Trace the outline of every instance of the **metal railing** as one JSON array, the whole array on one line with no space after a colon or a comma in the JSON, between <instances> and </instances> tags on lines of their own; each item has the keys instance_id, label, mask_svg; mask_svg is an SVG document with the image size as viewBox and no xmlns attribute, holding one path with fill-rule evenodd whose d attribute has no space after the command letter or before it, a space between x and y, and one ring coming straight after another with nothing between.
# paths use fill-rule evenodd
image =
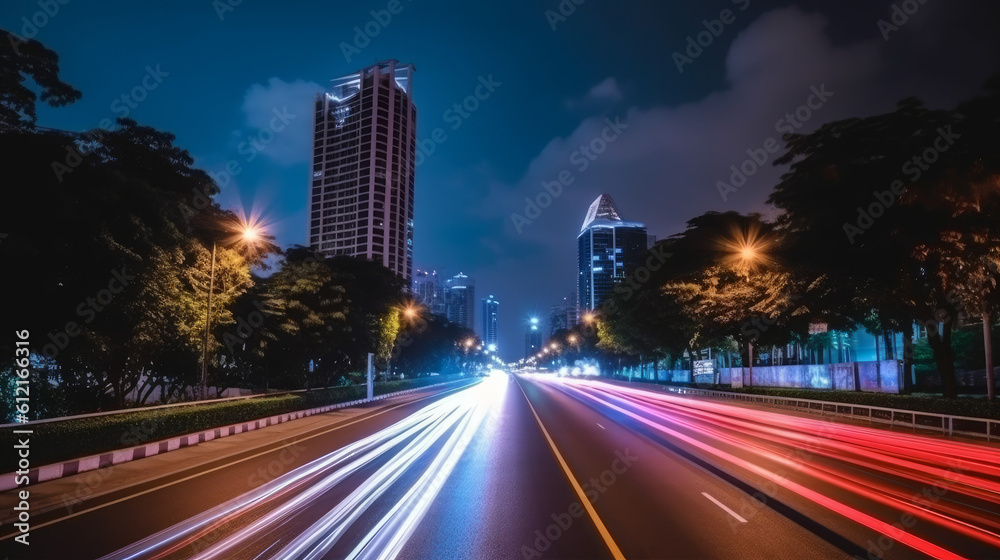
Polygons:
<instances>
[{"instance_id":1,"label":"metal railing","mask_svg":"<svg viewBox=\"0 0 1000 560\"><path fill-rule=\"evenodd\" d=\"M911 427L915 433L918 428L939 431L950 438L956 435L961 435L986 438L987 442L991 442L993 437L1000 436L1000 419L979 418L866 405L809 399L740 393L645 383L641 386L652 386L664 391L682 395L702 395L716 398L776 406L847 417L863 420L867 419L870 424L879 423L887 424L891 427L900 426Z\"/></svg>"}]
</instances>

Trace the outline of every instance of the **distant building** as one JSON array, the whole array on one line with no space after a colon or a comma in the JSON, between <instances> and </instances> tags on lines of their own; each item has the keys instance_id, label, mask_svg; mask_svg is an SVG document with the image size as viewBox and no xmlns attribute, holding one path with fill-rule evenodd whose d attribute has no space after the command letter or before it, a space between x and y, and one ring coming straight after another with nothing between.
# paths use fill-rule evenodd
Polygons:
<instances>
[{"instance_id":1,"label":"distant building","mask_svg":"<svg viewBox=\"0 0 1000 560\"><path fill-rule=\"evenodd\" d=\"M499 301L496 300L492 294L487 298L482 299L482 313L481 318L482 330L481 335L484 345L491 351L495 351L499 346L498 341L499 337L498 324L498 317Z\"/></svg>"},{"instance_id":2,"label":"distant building","mask_svg":"<svg viewBox=\"0 0 1000 560\"><path fill-rule=\"evenodd\" d=\"M612 293L616 283L639 268L640 256L647 248L649 241L644 223L624 221L612 198L608 194L603 194L591 204L578 236L578 270L579 308L586 310L594 310Z\"/></svg>"},{"instance_id":3,"label":"distant building","mask_svg":"<svg viewBox=\"0 0 1000 560\"><path fill-rule=\"evenodd\" d=\"M355 73L332 80L331 90L319 94L314 102L314 132L311 185L310 189L309 246L327 256L344 255L361 257L380 263L409 282L412 276L412 258L415 162L416 154L416 110L412 101L413 66L390 60L369 66Z\"/></svg>"},{"instance_id":4,"label":"distant building","mask_svg":"<svg viewBox=\"0 0 1000 560\"><path fill-rule=\"evenodd\" d=\"M444 287L438 274L436 271L417 270L413 272L412 291L417 301L431 313L437 315L446 316L446 308Z\"/></svg>"},{"instance_id":5,"label":"distant building","mask_svg":"<svg viewBox=\"0 0 1000 560\"><path fill-rule=\"evenodd\" d=\"M565 312L565 307L561 305L557 305L552 307L550 311L548 335L551 338L554 334L560 330L565 330L569 328L568 325L567 316Z\"/></svg>"},{"instance_id":6,"label":"distant building","mask_svg":"<svg viewBox=\"0 0 1000 560\"><path fill-rule=\"evenodd\" d=\"M475 281L464 274L460 273L447 280L445 288L446 314L449 321L474 331L475 326Z\"/></svg>"},{"instance_id":7,"label":"distant building","mask_svg":"<svg viewBox=\"0 0 1000 560\"><path fill-rule=\"evenodd\" d=\"M538 320L537 318L531 318L526 330L525 341L525 357L530 358L537 354L542 349L542 333L539 327Z\"/></svg>"},{"instance_id":8,"label":"distant building","mask_svg":"<svg viewBox=\"0 0 1000 560\"><path fill-rule=\"evenodd\" d=\"M553 336L560 329L570 329L579 324L579 315L578 299L575 291L565 298L559 303L551 307L549 318L549 337Z\"/></svg>"}]
</instances>

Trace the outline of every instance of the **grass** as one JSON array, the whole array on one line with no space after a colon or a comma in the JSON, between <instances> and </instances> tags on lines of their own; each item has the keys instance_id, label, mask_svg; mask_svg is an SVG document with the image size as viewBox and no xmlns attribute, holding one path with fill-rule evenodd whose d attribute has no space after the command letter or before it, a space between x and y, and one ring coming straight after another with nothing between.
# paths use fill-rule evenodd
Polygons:
<instances>
[{"instance_id":1,"label":"grass","mask_svg":"<svg viewBox=\"0 0 1000 560\"><path fill-rule=\"evenodd\" d=\"M366 396L366 388L363 384L297 393L207 404L195 404L161 409L130 412L41 424L32 427L30 457L32 467L131 447L181 435L307 409L362 399ZM461 375L426 377L375 383L375 394L380 395L460 379ZM16 453L2 453L0 460L0 472L8 473L17 470ZM5 428L0 431L0 448L10 450L15 443L14 428Z\"/></svg>"}]
</instances>

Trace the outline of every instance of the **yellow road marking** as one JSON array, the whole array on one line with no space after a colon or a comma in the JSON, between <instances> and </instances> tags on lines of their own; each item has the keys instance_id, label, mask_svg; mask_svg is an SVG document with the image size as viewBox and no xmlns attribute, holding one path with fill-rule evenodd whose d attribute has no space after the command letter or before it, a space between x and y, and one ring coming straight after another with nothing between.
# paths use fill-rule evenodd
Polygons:
<instances>
[{"instance_id":1,"label":"yellow road marking","mask_svg":"<svg viewBox=\"0 0 1000 560\"><path fill-rule=\"evenodd\" d=\"M526 401L548 444L577 495L613 556L617 560L625 560L625 557L591 503L570 469L538 415L520 384L518 379L518 385L525 397Z\"/></svg>"}]
</instances>

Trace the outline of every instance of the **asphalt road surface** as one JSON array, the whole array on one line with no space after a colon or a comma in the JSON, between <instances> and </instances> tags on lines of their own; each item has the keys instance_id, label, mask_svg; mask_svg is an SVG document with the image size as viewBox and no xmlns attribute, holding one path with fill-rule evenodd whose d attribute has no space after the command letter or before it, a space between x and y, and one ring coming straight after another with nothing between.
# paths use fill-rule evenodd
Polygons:
<instances>
[{"instance_id":1,"label":"asphalt road surface","mask_svg":"<svg viewBox=\"0 0 1000 560\"><path fill-rule=\"evenodd\" d=\"M645 391L595 381L539 376L495 375L463 389L421 394L377 413L331 422L295 438L159 477L87 501L72 514L59 510L33 518L30 547L15 544L4 526L0 554L10 558L107 559L196 558L240 559L293 558L459 558L482 559L553 558L803 559L808 558L1000 558L1000 452L996 449Z\"/></svg>"}]
</instances>

